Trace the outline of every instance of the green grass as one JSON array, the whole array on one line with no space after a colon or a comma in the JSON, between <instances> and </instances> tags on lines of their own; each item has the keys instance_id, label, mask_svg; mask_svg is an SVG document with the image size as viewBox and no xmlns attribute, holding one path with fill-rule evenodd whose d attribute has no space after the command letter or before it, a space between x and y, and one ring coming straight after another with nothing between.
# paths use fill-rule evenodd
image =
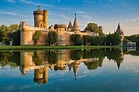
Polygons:
<instances>
[{"instance_id":1,"label":"green grass","mask_svg":"<svg viewBox=\"0 0 139 92\"><path fill-rule=\"evenodd\" d=\"M0 50L39 50L52 49L93 49L106 48L117 48L120 46L0 46Z\"/></svg>"}]
</instances>

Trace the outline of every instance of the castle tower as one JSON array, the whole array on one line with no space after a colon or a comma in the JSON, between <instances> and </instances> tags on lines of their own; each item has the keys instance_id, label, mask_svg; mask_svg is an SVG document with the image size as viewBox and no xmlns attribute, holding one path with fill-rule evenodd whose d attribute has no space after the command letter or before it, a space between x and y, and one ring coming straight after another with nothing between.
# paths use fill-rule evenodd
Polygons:
<instances>
[{"instance_id":1,"label":"castle tower","mask_svg":"<svg viewBox=\"0 0 139 92\"><path fill-rule=\"evenodd\" d=\"M38 6L38 10L37 10L33 12L34 18L34 26L37 27L43 27L43 11L41 11L40 6Z\"/></svg>"},{"instance_id":2,"label":"castle tower","mask_svg":"<svg viewBox=\"0 0 139 92\"><path fill-rule=\"evenodd\" d=\"M75 13L75 17L72 29L72 32L73 30L76 34L76 32L80 31L80 29L78 25L78 22L76 18L76 14Z\"/></svg>"},{"instance_id":3,"label":"castle tower","mask_svg":"<svg viewBox=\"0 0 139 92\"><path fill-rule=\"evenodd\" d=\"M40 8L40 6L38 6L38 10L37 10L33 12L34 18L34 26L37 27L48 28L48 11L47 10L43 10L43 12Z\"/></svg>"},{"instance_id":4,"label":"castle tower","mask_svg":"<svg viewBox=\"0 0 139 92\"><path fill-rule=\"evenodd\" d=\"M48 28L48 10L43 10L43 28Z\"/></svg>"},{"instance_id":5,"label":"castle tower","mask_svg":"<svg viewBox=\"0 0 139 92\"><path fill-rule=\"evenodd\" d=\"M121 38L121 46L123 43L124 35L123 31L120 26L120 23L118 23L118 26L116 32Z\"/></svg>"},{"instance_id":6,"label":"castle tower","mask_svg":"<svg viewBox=\"0 0 139 92\"><path fill-rule=\"evenodd\" d=\"M58 36L58 40L57 44L60 45L65 45L65 34L64 36L66 29L67 31L67 29L66 25L62 24L56 24L55 23L54 28L56 31Z\"/></svg>"},{"instance_id":7,"label":"castle tower","mask_svg":"<svg viewBox=\"0 0 139 92\"><path fill-rule=\"evenodd\" d=\"M28 25L27 27L26 22L21 22L20 27L20 45L28 45L26 44L30 45L33 44L32 37L33 33L29 28L28 30Z\"/></svg>"},{"instance_id":8,"label":"castle tower","mask_svg":"<svg viewBox=\"0 0 139 92\"><path fill-rule=\"evenodd\" d=\"M68 27L68 31L71 31L72 29L72 24L70 20Z\"/></svg>"}]
</instances>

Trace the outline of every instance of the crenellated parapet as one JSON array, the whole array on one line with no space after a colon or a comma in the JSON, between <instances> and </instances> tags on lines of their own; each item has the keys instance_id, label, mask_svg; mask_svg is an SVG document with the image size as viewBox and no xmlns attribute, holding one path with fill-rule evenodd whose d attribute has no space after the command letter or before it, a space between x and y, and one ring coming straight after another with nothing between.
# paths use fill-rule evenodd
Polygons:
<instances>
[{"instance_id":1,"label":"crenellated parapet","mask_svg":"<svg viewBox=\"0 0 139 92\"><path fill-rule=\"evenodd\" d=\"M27 25L26 22L21 22L22 24L20 27L22 28L19 28L23 31L31 30L32 31L41 31L39 30L44 31L49 31L47 30L49 29L40 27L36 27L29 25Z\"/></svg>"}]
</instances>

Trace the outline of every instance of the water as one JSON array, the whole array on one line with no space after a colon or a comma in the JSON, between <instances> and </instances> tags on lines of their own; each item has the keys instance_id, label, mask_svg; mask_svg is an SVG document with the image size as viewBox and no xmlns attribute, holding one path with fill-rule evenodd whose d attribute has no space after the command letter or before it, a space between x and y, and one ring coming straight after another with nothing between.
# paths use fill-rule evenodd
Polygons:
<instances>
[{"instance_id":1,"label":"water","mask_svg":"<svg viewBox=\"0 0 139 92\"><path fill-rule=\"evenodd\" d=\"M1 51L0 54L0 91L3 92L11 91L18 92L72 92L138 92L139 90L139 59L138 54L139 56L139 50L133 51L117 49L96 49L94 50L58 50L36 51L22 51L18 52L10 51Z\"/></svg>"}]
</instances>

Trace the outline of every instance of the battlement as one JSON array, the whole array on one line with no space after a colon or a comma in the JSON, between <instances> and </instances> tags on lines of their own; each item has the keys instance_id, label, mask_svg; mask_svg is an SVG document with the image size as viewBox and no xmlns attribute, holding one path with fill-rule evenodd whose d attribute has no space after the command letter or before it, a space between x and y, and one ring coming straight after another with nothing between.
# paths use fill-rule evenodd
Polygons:
<instances>
[{"instance_id":1,"label":"battlement","mask_svg":"<svg viewBox=\"0 0 139 92\"><path fill-rule=\"evenodd\" d=\"M46 28L36 27L29 25L26 24L26 22L22 22L22 26L21 24L20 29L24 30L24 31L28 30L33 31L39 31L37 30L41 31L39 30L44 31L48 31L48 29Z\"/></svg>"}]
</instances>

